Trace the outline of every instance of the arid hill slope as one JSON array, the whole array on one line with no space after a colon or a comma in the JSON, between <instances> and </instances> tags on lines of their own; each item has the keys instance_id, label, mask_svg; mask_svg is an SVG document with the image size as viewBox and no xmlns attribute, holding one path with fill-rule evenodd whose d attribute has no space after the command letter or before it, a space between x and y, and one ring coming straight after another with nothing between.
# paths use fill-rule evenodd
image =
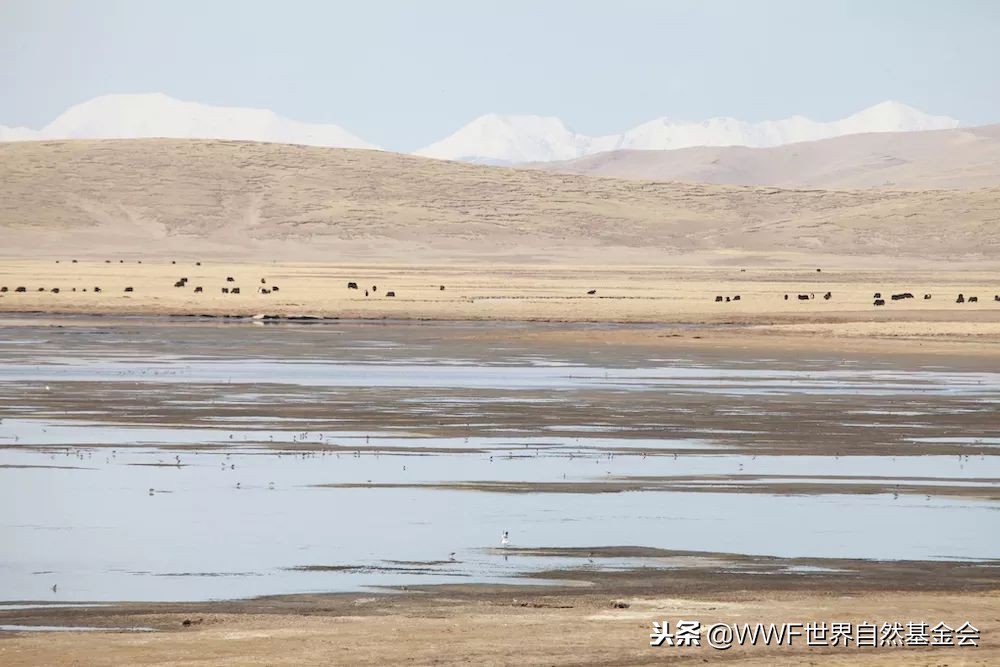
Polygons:
<instances>
[{"instance_id":1,"label":"arid hill slope","mask_svg":"<svg viewBox=\"0 0 1000 667\"><path fill-rule=\"evenodd\" d=\"M567 161L536 163L531 167L565 173L653 180L749 185L766 185L778 187L835 189L872 187L906 189L978 188L1000 185L1000 124L985 127L919 132L862 134L768 148L726 147L705 147L649 151L624 150L601 153Z\"/></svg>"},{"instance_id":2,"label":"arid hill slope","mask_svg":"<svg viewBox=\"0 0 1000 667\"><path fill-rule=\"evenodd\" d=\"M824 191L635 181L445 162L386 152L223 141L179 140L111 140L9 143L0 145L0 233L5 240L1 254L9 256L102 256L125 253L325 261L378 260L413 262L431 259L548 260L601 263L643 260L650 263L750 256L769 262L785 255L906 258L1000 258L1000 189L910 192L886 190Z\"/></svg>"}]
</instances>

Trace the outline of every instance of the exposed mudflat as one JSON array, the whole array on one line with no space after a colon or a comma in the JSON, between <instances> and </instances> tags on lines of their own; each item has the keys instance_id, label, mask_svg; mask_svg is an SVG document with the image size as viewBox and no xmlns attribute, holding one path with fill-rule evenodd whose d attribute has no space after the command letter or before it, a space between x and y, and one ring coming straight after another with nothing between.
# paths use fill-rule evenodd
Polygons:
<instances>
[{"instance_id":1,"label":"exposed mudflat","mask_svg":"<svg viewBox=\"0 0 1000 667\"><path fill-rule=\"evenodd\" d=\"M551 613L544 623L612 622L609 641L644 643L654 616L719 599L754 614L758 604L805 610L815 594L829 599L830 613L846 613L848 597L878 591L890 609L936 610L958 592L982 608L984 626L994 618L1000 548L1000 440L995 417L1000 394L1000 370L985 357L853 354L720 346L697 348L655 336L656 327L498 323L221 323L188 319L23 317L0 324L0 502L0 541L13 547L0 554L0 650L5 663L58 660L63 643L105 627L120 633L92 645L127 663L138 640L163 664L178 664L200 650L224 651L223 636L252 632L274 640L301 619L305 644L350 636L386 616L410 618L426 637L467 636L470 659L484 656L458 624L514 623L533 636L533 613ZM541 634L525 662L572 663L567 653L543 648ZM23 632L25 624L63 630L51 645ZM255 647L265 655L305 658L276 641ZM371 645L357 663L401 658ZM304 621L310 615L342 617L334 631ZM609 607L618 598L630 599L628 612Z\"/></svg>"}]
</instances>

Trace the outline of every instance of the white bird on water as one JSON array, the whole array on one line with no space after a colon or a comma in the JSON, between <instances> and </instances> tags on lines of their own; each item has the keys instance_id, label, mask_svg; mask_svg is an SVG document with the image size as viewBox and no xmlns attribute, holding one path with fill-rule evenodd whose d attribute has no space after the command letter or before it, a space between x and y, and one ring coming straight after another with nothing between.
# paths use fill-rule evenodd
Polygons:
<instances>
[{"instance_id":1,"label":"white bird on water","mask_svg":"<svg viewBox=\"0 0 1000 667\"><path fill-rule=\"evenodd\" d=\"M500 541L501 547L507 547L510 543L508 531L504 530Z\"/></svg>"}]
</instances>

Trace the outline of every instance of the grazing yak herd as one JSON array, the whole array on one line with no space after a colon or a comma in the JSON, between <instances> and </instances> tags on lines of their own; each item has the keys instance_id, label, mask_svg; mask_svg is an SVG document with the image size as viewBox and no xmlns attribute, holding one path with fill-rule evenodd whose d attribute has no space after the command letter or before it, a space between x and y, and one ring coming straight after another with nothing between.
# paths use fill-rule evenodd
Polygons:
<instances>
[{"instance_id":1,"label":"grazing yak herd","mask_svg":"<svg viewBox=\"0 0 1000 667\"><path fill-rule=\"evenodd\" d=\"M266 295L281 291L277 285L268 285L265 278L260 278L260 284L256 293ZM236 286L223 286L220 291L224 294L230 294L237 295L241 294L241 288ZM188 288L189 277L181 277L172 284L176 288ZM204 294L204 286L198 285L193 288L193 294ZM19 286L12 290L16 293L27 293L27 287ZM134 293L136 289L132 286L125 286L123 292L127 294ZM55 287L47 291L56 295L61 292L61 288ZM0 294L4 294L10 291L7 286L0 286ZM226 283L234 283L236 279L232 276L226 276ZM92 291L99 294L103 291L101 287L95 285ZM39 287L37 291L46 292L46 287ZM77 287L72 287L71 292L78 292ZM201 267L201 262L197 261L194 266ZM88 289L83 287L80 291L87 293ZM107 264L111 264L112 260L103 260ZM76 264L79 260L73 259L71 263ZM176 260L172 260L171 264L176 265ZM124 263L124 260L119 260L119 263ZM56 260L57 265L61 260ZM138 264L143 263L139 260Z\"/></svg>"},{"instance_id":2,"label":"grazing yak herd","mask_svg":"<svg viewBox=\"0 0 1000 667\"><path fill-rule=\"evenodd\" d=\"M909 292L890 294L890 301L897 301L915 298L913 294ZM955 303L978 303L978 296L973 296L966 297L961 292L956 298ZM883 306L887 303L880 291L873 294L873 306ZM740 301L740 295L731 297L718 295L713 299L717 302L721 302ZM808 301L816 298L815 292L807 294L797 294L798 301ZM832 292L828 291L821 296L825 300L831 300L833 296ZM933 297L929 292L922 295L924 300L929 300ZM993 297L994 302L1000 302L1000 293ZM789 294L784 294L784 300L789 301Z\"/></svg>"},{"instance_id":3,"label":"grazing yak herd","mask_svg":"<svg viewBox=\"0 0 1000 667\"><path fill-rule=\"evenodd\" d=\"M367 297L378 292L378 288L377 285L372 285L370 289L364 289L364 296ZM347 289L352 290L360 290L358 283L354 281L347 282ZM385 297L390 298L396 297L396 292L392 290L384 291ZM445 285L440 285L438 290L445 291Z\"/></svg>"},{"instance_id":4,"label":"grazing yak herd","mask_svg":"<svg viewBox=\"0 0 1000 667\"><path fill-rule=\"evenodd\" d=\"M237 281L232 275L225 278L227 285L221 287L221 293L231 295L241 295L241 287L232 284ZM277 285L270 284L262 277L256 291L258 294L267 295L281 291ZM727 303L741 301L741 295L715 295L714 299L715 303ZM956 304L978 303L978 296L967 296L960 292L955 300ZM910 291L888 295L890 301L897 301L916 298ZM881 292L874 292L873 297L873 306L880 307L886 305L886 301ZM810 301L816 299L816 294L811 292L796 294L797 301ZM172 284L176 288L187 288L189 280L187 277L181 277ZM63 290L58 287L49 288L38 287L36 291L60 294ZM370 289L364 289L364 297L378 294L378 285L372 285ZM357 281L349 281L346 287L350 290L361 290ZM193 294L204 294L204 287L196 284L193 288ZM15 286L13 293L25 293L29 290L24 286ZM396 297L395 290L386 290L383 295L388 298ZM821 295L827 302L833 298L832 292L828 291ZM4 295L11 291L7 286L0 286L0 295ZM135 292L134 287L126 286L123 291L127 294ZM92 293L99 293L103 291L100 286L93 286ZM590 289L586 293L589 297L597 294L597 289ZM922 300L931 300L932 294L925 293ZM993 298L994 302L1000 302L1000 294L995 294ZM783 294L784 301L790 300L790 294ZM438 290L445 291L445 285L439 285ZM87 292L89 288L83 287L78 291ZM75 287L71 287L72 293L79 290ZM104 260L105 264L111 264L112 260ZM201 262L195 262L195 266L201 266ZM76 264L78 260L72 259L72 263ZM57 265L61 261L56 259ZM170 261L175 265L177 261ZM123 259L118 263L124 263ZM142 264L141 259L137 263Z\"/></svg>"}]
</instances>

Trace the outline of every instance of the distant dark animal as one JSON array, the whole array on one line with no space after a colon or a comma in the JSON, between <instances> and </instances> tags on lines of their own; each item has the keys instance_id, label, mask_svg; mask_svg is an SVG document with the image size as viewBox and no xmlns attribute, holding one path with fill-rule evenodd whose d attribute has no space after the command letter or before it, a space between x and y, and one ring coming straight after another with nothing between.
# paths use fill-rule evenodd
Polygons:
<instances>
[{"instance_id":1,"label":"distant dark animal","mask_svg":"<svg viewBox=\"0 0 1000 667\"><path fill-rule=\"evenodd\" d=\"M821 272L821 270L822 269L818 268L817 267L816 272Z\"/></svg>"},{"instance_id":2,"label":"distant dark animal","mask_svg":"<svg viewBox=\"0 0 1000 667\"><path fill-rule=\"evenodd\" d=\"M128 286L124 288L124 292L129 293L133 292L134 291L133 287L129 286Z\"/></svg>"},{"instance_id":3,"label":"distant dark animal","mask_svg":"<svg viewBox=\"0 0 1000 667\"><path fill-rule=\"evenodd\" d=\"M445 290L445 286L444 285L440 285L439 287L439 291L443 291Z\"/></svg>"},{"instance_id":4,"label":"distant dark animal","mask_svg":"<svg viewBox=\"0 0 1000 667\"><path fill-rule=\"evenodd\" d=\"M8 288L9 287L3 286L1 287L0 288L0 293L4 293L8 292Z\"/></svg>"},{"instance_id":5,"label":"distant dark animal","mask_svg":"<svg viewBox=\"0 0 1000 667\"><path fill-rule=\"evenodd\" d=\"M725 302L731 302L731 298L728 296L726 297L725 298Z\"/></svg>"},{"instance_id":6,"label":"distant dark animal","mask_svg":"<svg viewBox=\"0 0 1000 667\"><path fill-rule=\"evenodd\" d=\"M364 294L367 298L369 295L369 291L367 290L366 291L365 289Z\"/></svg>"},{"instance_id":7,"label":"distant dark animal","mask_svg":"<svg viewBox=\"0 0 1000 667\"><path fill-rule=\"evenodd\" d=\"M54 293L58 294L60 292L60 288L56 287L58 288L52 288L51 292Z\"/></svg>"},{"instance_id":8,"label":"distant dark animal","mask_svg":"<svg viewBox=\"0 0 1000 667\"><path fill-rule=\"evenodd\" d=\"M172 260L171 263L172 264L176 264L176 261Z\"/></svg>"},{"instance_id":9,"label":"distant dark animal","mask_svg":"<svg viewBox=\"0 0 1000 667\"><path fill-rule=\"evenodd\" d=\"M271 293L271 290L270 290L266 288L259 288L259 292L260 294L264 294L266 295Z\"/></svg>"},{"instance_id":10,"label":"distant dark animal","mask_svg":"<svg viewBox=\"0 0 1000 667\"><path fill-rule=\"evenodd\" d=\"M357 290L358 286L356 282L348 282L347 284L347 288L349 289L353 289Z\"/></svg>"},{"instance_id":11,"label":"distant dark animal","mask_svg":"<svg viewBox=\"0 0 1000 667\"><path fill-rule=\"evenodd\" d=\"M76 292L78 288L74 287L72 288L72 292ZM84 288L83 291L86 291L86 288Z\"/></svg>"},{"instance_id":12,"label":"distant dark animal","mask_svg":"<svg viewBox=\"0 0 1000 667\"><path fill-rule=\"evenodd\" d=\"M589 295L596 295L597 292L596 289L590 289L592 290L588 290L587 293Z\"/></svg>"},{"instance_id":13,"label":"distant dark animal","mask_svg":"<svg viewBox=\"0 0 1000 667\"><path fill-rule=\"evenodd\" d=\"M394 291L389 291L385 293L387 297L395 297L396 295Z\"/></svg>"},{"instance_id":14,"label":"distant dark animal","mask_svg":"<svg viewBox=\"0 0 1000 667\"><path fill-rule=\"evenodd\" d=\"M895 300L910 299L914 298L912 293L901 293L899 294L895 294L891 295L891 299L895 301Z\"/></svg>"},{"instance_id":15,"label":"distant dark animal","mask_svg":"<svg viewBox=\"0 0 1000 667\"><path fill-rule=\"evenodd\" d=\"M196 286L194 289L194 293L203 293L203 289L202 286Z\"/></svg>"},{"instance_id":16,"label":"distant dark animal","mask_svg":"<svg viewBox=\"0 0 1000 667\"><path fill-rule=\"evenodd\" d=\"M999 302L1000 302L1000 295L994 295L994 301ZM3 289L6 290L6 288Z\"/></svg>"},{"instance_id":17,"label":"distant dark animal","mask_svg":"<svg viewBox=\"0 0 1000 667\"><path fill-rule=\"evenodd\" d=\"M879 292L877 292L874 294L874 298L877 299L881 299L882 297L881 293Z\"/></svg>"},{"instance_id":18,"label":"distant dark animal","mask_svg":"<svg viewBox=\"0 0 1000 667\"><path fill-rule=\"evenodd\" d=\"M72 263L77 263L77 261L78 260L74 259L73 258Z\"/></svg>"},{"instance_id":19,"label":"distant dark animal","mask_svg":"<svg viewBox=\"0 0 1000 667\"><path fill-rule=\"evenodd\" d=\"M960 293L957 298L956 301L956 303L964 303L965 301L964 295Z\"/></svg>"},{"instance_id":20,"label":"distant dark animal","mask_svg":"<svg viewBox=\"0 0 1000 667\"><path fill-rule=\"evenodd\" d=\"M45 288L43 287L39 287L37 291L40 292L44 292L45 290Z\"/></svg>"},{"instance_id":21,"label":"distant dark animal","mask_svg":"<svg viewBox=\"0 0 1000 667\"><path fill-rule=\"evenodd\" d=\"M195 263L196 266L201 266L201 262L200 261Z\"/></svg>"},{"instance_id":22,"label":"distant dark animal","mask_svg":"<svg viewBox=\"0 0 1000 667\"><path fill-rule=\"evenodd\" d=\"M377 286L373 285L371 289L373 293L376 292L377 292Z\"/></svg>"},{"instance_id":23,"label":"distant dark animal","mask_svg":"<svg viewBox=\"0 0 1000 667\"><path fill-rule=\"evenodd\" d=\"M277 286L272 286L270 291L277 292L279 291L279 287Z\"/></svg>"},{"instance_id":24,"label":"distant dark animal","mask_svg":"<svg viewBox=\"0 0 1000 667\"><path fill-rule=\"evenodd\" d=\"M265 278L261 278L260 280L261 284L266 284L266 282Z\"/></svg>"},{"instance_id":25,"label":"distant dark animal","mask_svg":"<svg viewBox=\"0 0 1000 667\"><path fill-rule=\"evenodd\" d=\"M724 299L723 296L719 295L718 294L715 298L715 302L723 302Z\"/></svg>"},{"instance_id":26,"label":"distant dark animal","mask_svg":"<svg viewBox=\"0 0 1000 667\"><path fill-rule=\"evenodd\" d=\"M230 294L240 294L240 289L239 287L235 287L231 289Z\"/></svg>"},{"instance_id":27,"label":"distant dark animal","mask_svg":"<svg viewBox=\"0 0 1000 667\"><path fill-rule=\"evenodd\" d=\"M96 286L95 286L93 290L95 293L99 293L102 291L100 287Z\"/></svg>"},{"instance_id":28,"label":"distant dark animal","mask_svg":"<svg viewBox=\"0 0 1000 667\"><path fill-rule=\"evenodd\" d=\"M124 260L119 260L119 263L124 263Z\"/></svg>"},{"instance_id":29,"label":"distant dark animal","mask_svg":"<svg viewBox=\"0 0 1000 667\"><path fill-rule=\"evenodd\" d=\"M235 280L232 276L228 276L226 279L226 282L235 282Z\"/></svg>"},{"instance_id":30,"label":"distant dark animal","mask_svg":"<svg viewBox=\"0 0 1000 667\"><path fill-rule=\"evenodd\" d=\"M973 303L978 302L978 297L976 296L970 296L967 300L969 303Z\"/></svg>"},{"instance_id":31,"label":"distant dark animal","mask_svg":"<svg viewBox=\"0 0 1000 667\"><path fill-rule=\"evenodd\" d=\"M832 297L832 292L829 291L823 295L823 298L826 300L830 300Z\"/></svg>"},{"instance_id":32,"label":"distant dark animal","mask_svg":"<svg viewBox=\"0 0 1000 667\"><path fill-rule=\"evenodd\" d=\"M733 301L739 301L741 300L741 296L740 295L736 295L734 296L733 297Z\"/></svg>"},{"instance_id":33,"label":"distant dark animal","mask_svg":"<svg viewBox=\"0 0 1000 667\"><path fill-rule=\"evenodd\" d=\"M184 282L179 280L174 283L174 287L177 288L184 287L185 283Z\"/></svg>"},{"instance_id":34,"label":"distant dark animal","mask_svg":"<svg viewBox=\"0 0 1000 667\"><path fill-rule=\"evenodd\" d=\"M22 293L26 292L26 288L22 286L18 286L20 287L16 287L15 292Z\"/></svg>"},{"instance_id":35,"label":"distant dark animal","mask_svg":"<svg viewBox=\"0 0 1000 667\"><path fill-rule=\"evenodd\" d=\"M926 300L930 300L932 297L932 295L928 293L927 293L923 295L923 299Z\"/></svg>"},{"instance_id":36,"label":"distant dark animal","mask_svg":"<svg viewBox=\"0 0 1000 667\"><path fill-rule=\"evenodd\" d=\"M788 300L789 299L789 295L787 294L784 295L784 300Z\"/></svg>"},{"instance_id":37,"label":"distant dark animal","mask_svg":"<svg viewBox=\"0 0 1000 667\"><path fill-rule=\"evenodd\" d=\"M884 306L885 304L885 300L880 298L874 300L874 305L877 306Z\"/></svg>"},{"instance_id":38,"label":"distant dark animal","mask_svg":"<svg viewBox=\"0 0 1000 667\"><path fill-rule=\"evenodd\" d=\"M800 300L809 300L811 296L803 294L799 294L797 298Z\"/></svg>"},{"instance_id":39,"label":"distant dark animal","mask_svg":"<svg viewBox=\"0 0 1000 667\"><path fill-rule=\"evenodd\" d=\"M105 263L110 263L110 260L106 260L108 259L104 260Z\"/></svg>"},{"instance_id":40,"label":"distant dark animal","mask_svg":"<svg viewBox=\"0 0 1000 667\"><path fill-rule=\"evenodd\" d=\"M224 287L220 289L223 294L228 294L229 292L229 288L225 287Z\"/></svg>"}]
</instances>

